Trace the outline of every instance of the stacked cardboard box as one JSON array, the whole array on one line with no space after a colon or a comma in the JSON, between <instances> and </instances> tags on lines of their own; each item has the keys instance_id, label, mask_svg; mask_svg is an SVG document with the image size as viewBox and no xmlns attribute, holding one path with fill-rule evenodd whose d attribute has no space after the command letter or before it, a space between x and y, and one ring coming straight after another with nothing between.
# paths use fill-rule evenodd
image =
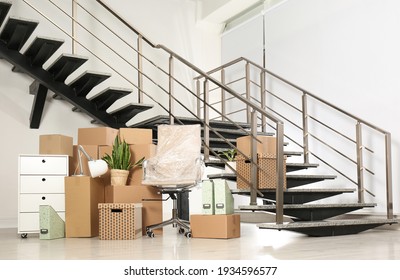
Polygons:
<instances>
[{"instance_id":1,"label":"stacked cardboard box","mask_svg":"<svg viewBox=\"0 0 400 280\"><path fill-rule=\"evenodd\" d=\"M276 137L268 136L257 136L257 163L260 168L257 169L258 189L272 189L276 188L277 175L276 162ZM249 157L251 156L251 135L237 138L237 147L244 155L240 154L236 157L238 178L237 179L237 189L250 189L249 182L251 182L251 163L247 160L245 156ZM284 177L284 188L286 188L286 177ZM286 171L286 164L284 164L284 174Z\"/></svg>"},{"instance_id":2,"label":"stacked cardboard box","mask_svg":"<svg viewBox=\"0 0 400 280\"><path fill-rule=\"evenodd\" d=\"M192 235L195 238L233 238L240 237L240 216L234 213L234 200L230 189L227 184L226 180L220 179L213 180L205 180L202 184L202 208L203 215L191 215L190 220Z\"/></svg>"}]
</instances>

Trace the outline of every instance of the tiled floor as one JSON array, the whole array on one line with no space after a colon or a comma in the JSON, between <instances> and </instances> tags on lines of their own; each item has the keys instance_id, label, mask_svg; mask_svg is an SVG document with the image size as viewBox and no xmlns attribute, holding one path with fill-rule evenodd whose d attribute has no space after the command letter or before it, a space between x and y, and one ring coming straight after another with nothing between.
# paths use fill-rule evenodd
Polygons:
<instances>
[{"instance_id":1,"label":"tiled floor","mask_svg":"<svg viewBox=\"0 0 400 280\"><path fill-rule=\"evenodd\" d=\"M175 229L171 227L164 228L164 235L153 238L144 237L134 240L100 240L96 238L66 238L50 240L40 240L37 235L28 235L27 239L22 239L17 233L17 229L0 229L0 260L7 260L400 260L400 229L399 225L386 226L353 235L326 237L309 237L301 234L283 231L268 230L258 229L255 224L247 223L241 223L241 237L227 240L187 238L176 233Z\"/></svg>"}]
</instances>

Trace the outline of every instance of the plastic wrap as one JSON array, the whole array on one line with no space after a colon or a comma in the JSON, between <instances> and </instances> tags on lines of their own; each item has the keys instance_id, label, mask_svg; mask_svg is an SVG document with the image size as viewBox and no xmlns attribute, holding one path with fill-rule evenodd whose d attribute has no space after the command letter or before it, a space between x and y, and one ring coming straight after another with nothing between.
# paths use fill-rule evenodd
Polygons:
<instances>
[{"instance_id":1,"label":"plastic wrap","mask_svg":"<svg viewBox=\"0 0 400 280\"><path fill-rule=\"evenodd\" d=\"M143 168L144 170L143 184L150 185L178 185L193 184L200 181L202 175L201 144L201 138L200 125L158 125L158 140L156 154L155 156L145 161Z\"/></svg>"}]
</instances>

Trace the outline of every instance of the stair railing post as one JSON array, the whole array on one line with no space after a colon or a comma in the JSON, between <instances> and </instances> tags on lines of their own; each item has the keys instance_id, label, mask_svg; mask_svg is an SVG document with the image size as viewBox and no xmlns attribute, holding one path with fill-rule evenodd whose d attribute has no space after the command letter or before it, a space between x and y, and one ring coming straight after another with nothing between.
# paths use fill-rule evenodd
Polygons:
<instances>
[{"instance_id":1,"label":"stair railing post","mask_svg":"<svg viewBox=\"0 0 400 280\"><path fill-rule=\"evenodd\" d=\"M196 94L197 100L196 105L197 103L196 108L196 114L198 118L201 118L201 88L200 89L201 84L199 79L197 79L196 82Z\"/></svg>"},{"instance_id":2,"label":"stair railing post","mask_svg":"<svg viewBox=\"0 0 400 280\"><path fill-rule=\"evenodd\" d=\"M75 38L76 34L76 24L77 8L77 4L75 0L72 0L72 27L71 31L72 43L72 54L76 54L76 42Z\"/></svg>"},{"instance_id":3,"label":"stair railing post","mask_svg":"<svg viewBox=\"0 0 400 280\"><path fill-rule=\"evenodd\" d=\"M208 106L209 102L209 83L208 79L205 79L203 89L204 89L204 93L203 98L204 98L203 107L204 127L204 149L203 153L205 162L206 161L208 161L210 157L209 142L210 144L209 127L209 110Z\"/></svg>"},{"instance_id":4,"label":"stair railing post","mask_svg":"<svg viewBox=\"0 0 400 280\"><path fill-rule=\"evenodd\" d=\"M362 128L360 122L357 122L356 127L356 143L357 163L357 175L358 195L358 202L360 203L364 203L364 179L363 168L364 170L363 163L363 156L362 135Z\"/></svg>"},{"instance_id":5,"label":"stair railing post","mask_svg":"<svg viewBox=\"0 0 400 280\"><path fill-rule=\"evenodd\" d=\"M246 92L246 99L249 101L251 101L250 86L250 64L251 63L247 62L245 68ZM249 105L246 105L247 121L248 124L251 120L251 109Z\"/></svg>"},{"instance_id":6,"label":"stair railing post","mask_svg":"<svg viewBox=\"0 0 400 280\"><path fill-rule=\"evenodd\" d=\"M174 99L173 101L174 93L174 64L173 57L174 56L170 55L169 60L169 122L170 124L174 124L174 114L175 116L174 107Z\"/></svg>"},{"instance_id":7,"label":"stair railing post","mask_svg":"<svg viewBox=\"0 0 400 280\"><path fill-rule=\"evenodd\" d=\"M266 74L264 70L261 70L260 77L260 87L261 105L262 109L266 110L266 88L265 84ZM266 121L266 117L267 116L263 115L261 117L261 128L262 132L266 132L266 128L267 124Z\"/></svg>"},{"instance_id":8,"label":"stair railing post","mask_svg":"<svg viewBox=\"0 0 400 280\"><path fill-rule=\"evenodd\" d=\"M221 89L221 109L222 121L225 121L226 117L226 93L224 89L222 87ZM225 74L225 70L223 67L221 70L221 82L224 86L225 84L226 77Z\"/></svg>"},{"instance_id":9,"label":"stair railing post","mask_svg":"<svg viewBox=\"0 0 400 280\"><path fill-rule=\"evenodd\" d=\"M276 163L277 167L276 198L276 224L283 224L283 220L284 188L284 178L287 174L284 174L284 169L285 159L283 146L284 144L284 124L278 121L276 128L277 133L276 148Z\"/></svg>"},{"instance_id":10,"label":"stair railing post","mask_svg":"<svg viewBox=\"0 0 400 280\"><path fill-rule=\"evenodd\" d=\"M309 140L308 135L309 137L308 117L308 112L307 95L304 91L303 93L302 98L302 114L303 134L303 159L304 163L309 163Z\"/></svg>"},{"instance_id":11,"label":"stair railing post","mask_svg":"<svg viewBox=\"0 0 400 280\"><path fill-rule=\"evenodd\" d=\"M140 104L144 102L143 100L144 96L143 91L143 73L142 75L143 65L142 48L143 36L140 34L139 33L137 40L137 47L138 71L138 103Z\"/></svg>"},{"instance_id":12,"label":"stair railing post","mask_svg":"<svg viewBox=\"0 0 400 280\"><path fill-rule=\"evenodd\" d=\"M392 168L391 147L391 134L386 132L385 137L385 150L386 156L385 154L386 166L386 185L387 207L387 218L389 219L393 219L393 212L392 181Z\"/></svg>"},{"instance_id":13,"label":"stair railing post","mask_svg":"<svg viewBox=\"0 0 400 280\"><path fill-rule=\"evenodd\" d=\"M251 115L251 159L250 180L250 205L257 205L257 198L258 178L258 169L257 165L258 161L257 146L257 112L256 110L252 110Z\"/></svg>"}]
</instances>

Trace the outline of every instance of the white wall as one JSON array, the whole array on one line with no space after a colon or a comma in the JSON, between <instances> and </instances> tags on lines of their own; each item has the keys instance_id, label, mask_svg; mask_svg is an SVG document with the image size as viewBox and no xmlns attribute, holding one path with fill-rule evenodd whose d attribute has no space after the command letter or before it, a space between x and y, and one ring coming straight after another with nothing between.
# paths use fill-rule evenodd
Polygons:
<instances>
[{"instance_id":1,"label":"white wall","mask_svg":"<svg viewBox=\"0 0 400 280\"><path fill-rule=\"evenodd\" d=\"M397 128L397 121L400 117L397 103L400 86L398 76L400 64L400 40L398 36L400 29L398 13L400 9L400 2L392 0L375 1L369 0L350 0L329 1L307 0L299 1L289 0L265 13L266 67L270 70L310 92L367 121L392 133L393 188L394 210L398 214L400 207L400 179L397 171L399 167L399 150L400 134ZM385 212L384 159L382 155L383 140L366 128L363 132L365 144L377 151L373 154L366 153L365 165L378 174L374 177L367 175L366 187L376 193L376 198L366 195L366 202L376 201L380 205L372 211L380 213ZM355 122L341 116L334 115L327 109L314 109L309 113L318 114L322 120L332 121L335 128L347 130L349 135L355 136ZM336 135L327 139L340 146L345 144ZM269 86L276 89L282 86L272 81ZM337 166L347 169L347 164L337 161ZM250 45L236 52L248 52ZM354 158L355 149L349 151ZM356 187L348 183L347 187ZM284 93L290 92L286 87ZM321 148L319 152L326 152ZM355 172L351 172L354 179Z\"/></svg>"},{"instance_id":2,"label":"white wall","mask_svg":"<svg viewBox=\"0 0 400 280\"><path fill-rule=\"evenodd\" d=\"M62 134L74 137L75 144L77 139L77 127L91 127L90 118L81 113L73 113L70 105L64 102L52 99L50 93L46 103L40 128L36 130L29 129L29 119L33 97L28 94L29 85L32 83L32 79L23 74L11 72L11 65L4 61L0 61L0 121L4 132L1 141L5 156L1 164L0 173L2 180L0 191L0 227L17 227L17 158L19 154L38 153L38 137L42 134ZM220 55L219 26L206 24L196 21L196 2L188 0L184 1L173 0L125 1L115 1L107 1L111 7L155 43L163 44L202 69L207 69L220 65ZM46 24L44 19L28 8L20 1L13 1L11 15L26 18L33 18L40 21L38 34L62 39L64 35L55 28ZM50 12L54 17L62 22L63 28L70 30L70 24L64 15L57 15L54 11ZM68 37L64 37L66 42L65 46L57 53L65 52L70 53L71 45ZM66 11L70 11L70 1L60 1ZM192 81L192 73L179 73L188 81ZM34 0L35 5L44 5L45 10L50 8L41 1ZM94 70L103 71L100 67ZM196 211L196 206L192 207ZM88 64L92 66L96 64Z\"/></svg>"}]
</instances>

